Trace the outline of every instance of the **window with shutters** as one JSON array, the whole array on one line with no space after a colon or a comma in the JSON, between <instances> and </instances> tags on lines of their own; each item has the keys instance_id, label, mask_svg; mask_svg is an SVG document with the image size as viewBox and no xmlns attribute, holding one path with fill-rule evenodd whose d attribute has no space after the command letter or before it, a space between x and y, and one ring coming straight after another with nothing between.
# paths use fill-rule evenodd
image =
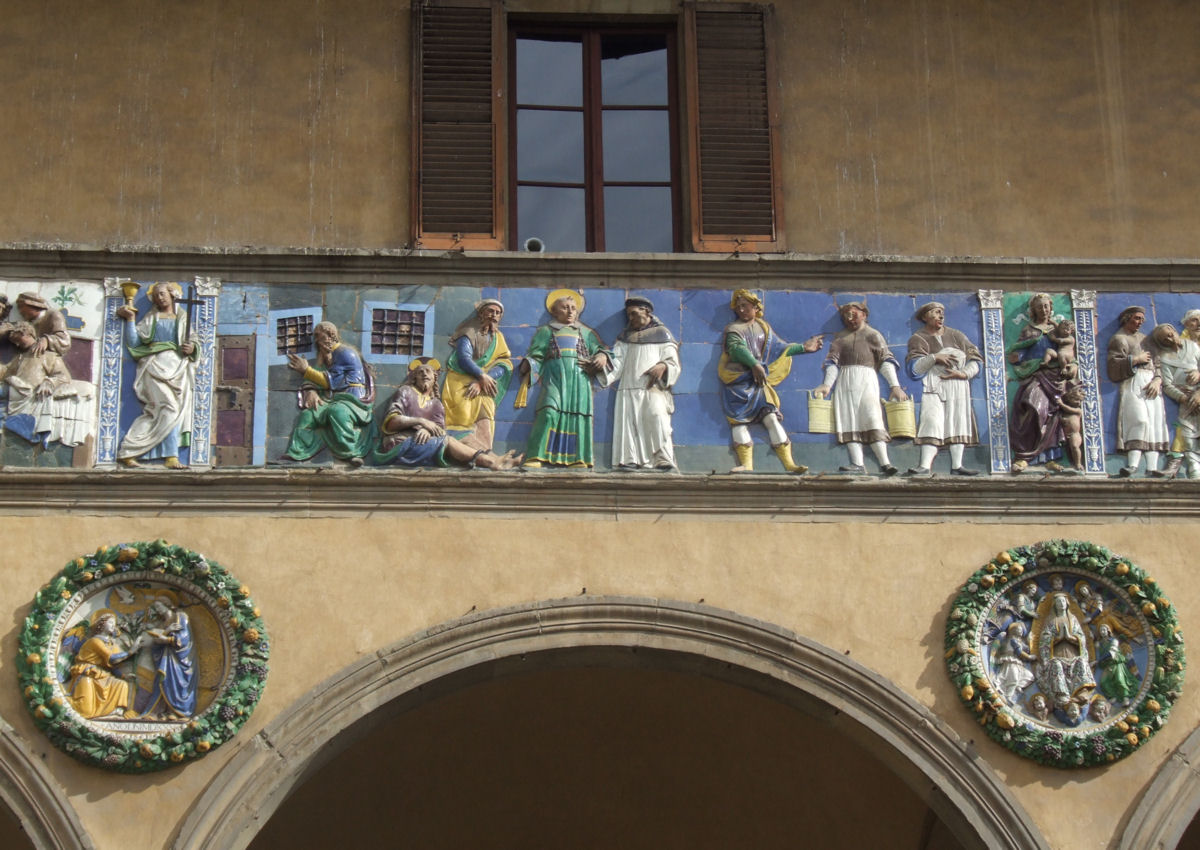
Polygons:
<instances>
[{"instance_id":1,"label":"window with shutters","mask_svg":"<svg viewBox=\"0 0 1200 850\"><path fill-rule=\"evenodd\" d=\"M534 236L550 251L783 251L776 116L770 64L771 32L769 6L685 1L679 20L639 19L508 18L499 0L417 0L415 8L414 105L414 229L419 248L520 249Z\"/></svg>"},{"instance_id":2,"label":"window with shutters","mask_svg":"<svg viewBox=\"0 0 1200 850\"><path fill-rule=\"evenodd\" d=\"M506 146L496 128L503 102L503 71L502 50L503 16L498 0L446 2L414 2L414 163L413 220L417 226L416 243L422 247L496 249L505 247L500 172Z\"/></svg>"}]
</instances>

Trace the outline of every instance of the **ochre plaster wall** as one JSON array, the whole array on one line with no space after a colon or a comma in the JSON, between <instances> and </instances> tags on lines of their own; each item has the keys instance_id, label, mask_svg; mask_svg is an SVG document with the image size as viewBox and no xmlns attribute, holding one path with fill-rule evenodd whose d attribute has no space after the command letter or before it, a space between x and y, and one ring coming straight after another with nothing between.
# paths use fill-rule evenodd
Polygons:
<instances>
[{"instance_id":1,"label":"ochre plaster wall","mask_svg":"<svg viewBox=\"0 0 1200 850\"><path fill-rule=\"evenodd\" d=\"M0 240L183 246L396 246L406 241L409 132L409 4L351 2L249 3L232 0L198 4L166 4L129 0L92 6L52 0L6 11L0 74L8 93L10 131L0 143L0 178L11 196L0 218Z\"/></svg>"},{"instance_id":2,"label":"ochre plaster wall","mask_svg":"<svg viewBox=\"0 0 1200 850\"><path fill-rule=\"evenodd\" d=\"M912 3L778 0L776 22L787 243L794 252L969 256L1192 257L1200 219L1200 167L1192 141L1200 135L1200 8L1169 0L1038 3ZM409 242L410 120L409 3L351 2L157 4L132 0L84 6L52 0L7 13L0 62L11 132L0 138L0 178L9 200L0 213L0 243L32 242L216 247L397 248ZM508 13L674 14L669 2L511 0Z\"/></svg>"},{"instance_id":3,"label":"ochre plaster wall","mask_svg":"<svg viewBox=\"0 0 1200 850\"><path fill-rule=\"evenodd\" d=\"M1104 544L1151 571L1174 602L1186 629L1200 596L1185 554L1200 545L1200 528L1186 524L1037 525L794 523L742 517L726 521L570 520L524 516L497 518L384 514L340 519L198 516L173 519L69 516L21 518L21 534L37 544L30 554L6 559L6 625L0 640L0 678L11 680L18 627L36 590L69 559L107 543L164 537L218 560L250 587L272 633L271 675L260 706L237 740L191 766L144 777L109 775L77 764L53 748L32 725L15 687L0 688L0 714L45 757L99 846L164 846L215 771L234 750L323 679L365 655L432 626L481 610L582 594L636 596L696 601L793 630L851 658L888 679L950 724L997 772L1055 848L1091 848L1117 833L1155 771L1200 721L1194 687L1186 689L1166 728L1130 757L1105 769L1068 772L1039 767L988 741L960 703L943 670L942 637L948 603L967 576L1000 549L1053 537L1076 537ZM1063 815L1086 810L1087 818Z\"/></svg>"},{"instance_id":4,"label":"ochre plaster wall","mask_svg":"<svg viewBox=\"0 0 1200 850\"><path fill-rule=\"evenodd\" d=\"M1175 2L1124 3L1113 0L1076 0L1047 7L1033 2L907 3L818 1L778 3L785 197L790 250L925 255L1126 257L1195 256L1200 166L1191 149L1200 127L1200 58L1192 47L1200 36L1200 8Z\"/></svg>"}]
</instances>

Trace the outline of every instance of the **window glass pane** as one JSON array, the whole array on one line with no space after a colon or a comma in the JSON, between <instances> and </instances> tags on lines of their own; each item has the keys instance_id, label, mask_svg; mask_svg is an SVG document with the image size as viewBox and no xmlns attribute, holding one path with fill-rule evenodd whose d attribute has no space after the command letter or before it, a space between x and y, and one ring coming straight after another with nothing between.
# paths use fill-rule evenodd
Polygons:
<instances>
[{"instance_id":1,"label":"window glass pane","mask_svg":"<svg viewBox=\"0 0 1200 850\"><path fill-rule=\"evenodd\" d=\"M579 112L532 110L517 110L517 180L524 181L567 182L582 183L584 179L583 113Z\"/></svg>"},{"instance_id":2,"label":"window glass pane","mask_svg":"<svg viewBox=\"0 0 1200 850\"><path fill-rule=\"evenodd\" d=\"M587 251L584 189L525 186L519 186L517 190L518 224L518 248L523 248L526 239L536 236L544 242L546 251Z\"/></svg>"},{"instance_id":3,"label":"window glass pane","mask_svg":"<svg viewBox=\"0 0 1200 850\"><path fill-rule=\"evenodd\" d=\"M604 105L666 105L668 84L666 38L661 35L607 35L602 38L601 55L602 101Z\"/></svg>"},{"instance_id":4,"label":"window glass pane","mask_svg":"<svg viewBox=\"0 0 1200 850\"><path fill-rule=\"evenodd\" d=\"M665 111L632 110L604 110L603 115L603 168L605 181L644 181L667 182L671 180L670 155L669 113Z\"/></svg>"},{"instance_id":5,"label":"window glass pane","mask_svg":"<svg viewBox=\"0 0 1200 850\"><path fill-rule=\"evenodd\" d=\"M583 81L582 42L577 38L573 41L567 41L520 38L516 40L517 104L526 104L569 106L582 106Z\"/></svg>"},{"instance_id":6,"label":"window glass pane","mask_svg":"<svg viewBox=\"0 0 1200 850\"><path fill-rule=\"evenodd\" d=\"M669 187L606 187L604 198L605 220L605 251L615 251L670 252L674 250L673 236L671 191Z\"/></svg>"}]
</instances>

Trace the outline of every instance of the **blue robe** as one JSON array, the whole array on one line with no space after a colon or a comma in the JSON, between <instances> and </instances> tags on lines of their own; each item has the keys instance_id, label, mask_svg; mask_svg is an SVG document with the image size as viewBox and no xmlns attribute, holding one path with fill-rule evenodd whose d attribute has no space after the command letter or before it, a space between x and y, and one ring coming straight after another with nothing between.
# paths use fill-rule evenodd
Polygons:
<instances>
[{"instance_id":1,"label":"blue robe","mask_svg":"<svg viewBox=\"0 0 1200 850\"><path fill-rule=\"evenodd\" d=\"M158 708L169 709L182 716L192 716L195 712L197 698L193 657L193 644L188 616L182 612L176 612L176 622L167 630L171 638L170 643L156 643L150 648L156 671L149 702L141 711L145 715Z\"/></svg>"},{"instance_id":2,"label":"blue robe","mask_svg":"<svg viewBox=\"0 0 1200 850\"><path fill-rule=\"evenodd\" d=\"M724 329L724 349L718 365L718 373L723 385L721 396L725 416L730 424L753 424L773 413L780 415L780 400L775 388L790 372L791 356L804 352L803 346L786 342L780 339L764 319L755 319L750 322L733 322ZM748 356L767 371L767 379L762 385L756 384L750 367L738 359Z\"/></svg>"}]
</instances>

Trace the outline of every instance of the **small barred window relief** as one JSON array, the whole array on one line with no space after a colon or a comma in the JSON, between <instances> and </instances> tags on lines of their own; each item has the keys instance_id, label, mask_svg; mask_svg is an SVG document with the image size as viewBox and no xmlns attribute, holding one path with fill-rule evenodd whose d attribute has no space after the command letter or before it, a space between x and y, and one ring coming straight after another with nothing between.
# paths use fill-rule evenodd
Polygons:
<instances>
[{"instance_id":1,"label":"small barred window relief","mask_svg":"<svg viewBox=\"0 0 1200 850\"><path fill-rule=\"evenodd\" d=\"M423 352L425 340L425 325L426 315L424 311L396 309L373 309L372 314L371 341L370 348L371 354L414 356L420 356Z\"/></svg>"},{"instance_id":2,"label":"small barred window relief","mask_svg":"<svg viewBox=\"0 0 1200 850\"><path fill-rule=\"evenodd\" d=\"M281 317L276 320L276 334L277 354L284 355L291 353L299 353L311 350L314 346L314 323L312 314L292 317Z\"/></svg>"}]
</instances>

